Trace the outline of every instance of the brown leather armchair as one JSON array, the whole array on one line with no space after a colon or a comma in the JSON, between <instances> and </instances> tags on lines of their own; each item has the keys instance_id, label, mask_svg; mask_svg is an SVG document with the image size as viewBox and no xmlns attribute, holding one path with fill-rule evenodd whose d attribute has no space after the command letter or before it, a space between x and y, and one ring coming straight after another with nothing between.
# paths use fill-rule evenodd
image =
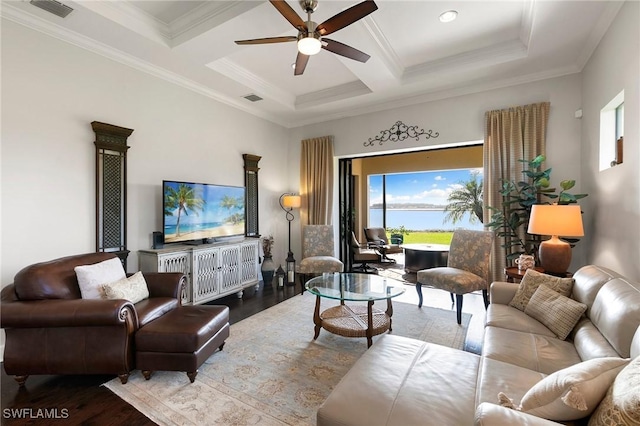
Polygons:
<instances>
[{"instance_id":1,"label":"brown leather armchair","mask_svg":"<svg viewBox=\"0 0 640 426\"><path fill-rule=\"evenodd\" d=\"M74 267L93 264L116 257L113 253L90 253L62 258L26 267L15 276L14 283L3 288L1 294L0 326L5 330L6 336L4 359L4 367L7 374L12 375L22 387L30 374L117 374L123 384L127 382L130 372L135 368L134 335L139 328L181 305L181 291L186 277L179 273L145 273L144 277L149 290L149 298L134 304L126 300L82 300Z\"/></svg>"}]
</instances>

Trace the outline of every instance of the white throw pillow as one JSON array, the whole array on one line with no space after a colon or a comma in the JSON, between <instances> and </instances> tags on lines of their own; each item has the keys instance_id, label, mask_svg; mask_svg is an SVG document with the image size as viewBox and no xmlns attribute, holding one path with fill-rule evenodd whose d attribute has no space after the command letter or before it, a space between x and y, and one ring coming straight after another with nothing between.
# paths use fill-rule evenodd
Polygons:
<instances>
[{"instance_id":1,"label":"white throw pillow","mask_svg":"<svg viewBox=\"0 0 640 426\"><path fill-rule=\"evenodd\" d=\"M134 304L149 297L149 291L145 280L141 272L138 272L130 277L126 277L113 283L105 284L102 286L107 299L124 299L128 300Z\"/></svg>"},{"instance_id":2,"label":"white throw pillow","mask_svg":"<svg viewBox=\"0 0 640 426\"><path fill-rule=\"evenodd\" d=\"M105 261L90 265L78 266L74 268L78 281L81 293L83 299L106 299L102 288L102 284L114 282L126 277L126 274L119 258L116 257Z\"/></svg>"},{"instance_id":3,"label":"white throw pillow","mask_svg":"<svg viewBox=\"0 0 640 426\"><path fill-rule=\"evenodd\" d=\"M519 410L532 415L554 421L565 421L581 419L589 415L594 411L621 370L629 363L630 359L607 357L588 360L553 373L534 385L523 397L519 407L515 407L510 399L502 392L498 395L501 405Z\"/></svg>"}]
</instances>

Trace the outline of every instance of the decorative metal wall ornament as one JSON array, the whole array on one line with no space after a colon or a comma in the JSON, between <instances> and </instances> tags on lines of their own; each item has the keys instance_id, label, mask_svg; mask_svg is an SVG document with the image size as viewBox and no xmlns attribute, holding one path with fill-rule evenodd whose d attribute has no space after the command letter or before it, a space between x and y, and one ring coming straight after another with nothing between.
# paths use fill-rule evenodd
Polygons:
<instances>
[{"instance_id":1,"label":"decorative metal wall ornament","mask_svg":"<svg viewBox=\"0 0 640 426\"><path fill-rule=\"evenodd\" d=\"M376 141L381 145L389 141L394 142L403 141L409 138L415 139L417 142L422 135L425 139L436 138L440 135L432 130L425 131L425 130L416 126L409 126L398 120L390 129L381 131L379 135L374 138L369 138L368 141L363 143L364 147L373 146Z\"/></svg>"}]
</instances>

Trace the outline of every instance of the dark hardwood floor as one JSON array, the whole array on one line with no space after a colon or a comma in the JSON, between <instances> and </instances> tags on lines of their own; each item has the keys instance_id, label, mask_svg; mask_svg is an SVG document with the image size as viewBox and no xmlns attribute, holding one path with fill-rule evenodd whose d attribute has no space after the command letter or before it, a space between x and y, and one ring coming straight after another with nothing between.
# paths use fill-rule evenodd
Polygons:
<instances>
[{"instance_id":1,"label":"dark hardwood floor","mask_svg":"<svg viewBox=\"0 0 640 426\"><path fill-rule=\"evenodd\" d=\"M30 376L24 388L19 388L12 376L8 376L2 367L0 383L1 387L2 425L50 425L55 424L74 425L154 425L155 423L150 420L110 391L100 385L116 377L107 375L45 376ZM261 284L258 290L253 287L245 290L243 298L239 299L234 295L211 302L230 306L230 324L236 323L250 316L300 293L300 287L285 287L279 290L275 290L269 287L265 290ZM478 353L481 348L483 319L474 315L467 334L465 350ZM50 415L57 415L58 419L45 418L43 409Z\"/></svg>"}]
</instances>

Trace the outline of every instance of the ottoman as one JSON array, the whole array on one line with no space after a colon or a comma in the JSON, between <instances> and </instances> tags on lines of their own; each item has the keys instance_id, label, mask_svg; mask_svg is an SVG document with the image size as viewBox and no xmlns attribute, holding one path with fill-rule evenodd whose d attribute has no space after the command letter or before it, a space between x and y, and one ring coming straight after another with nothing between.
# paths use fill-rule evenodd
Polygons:
<instances>
[{"instance_id":1,"label":"ottoman","mask_svg":"<svg viewBox=\"0 0 640 426\"><path fill-rule=\"evenodd\" d=\"M141 370L146 380L149 380L153 371L185 371L193 384L198 369L218 348L222 350L226 339L229 335L229 310L228 306L204 305L202 306L182 306L143 326L135 335L136 353L136 367Z\"/></svg>"}]
</instances>

